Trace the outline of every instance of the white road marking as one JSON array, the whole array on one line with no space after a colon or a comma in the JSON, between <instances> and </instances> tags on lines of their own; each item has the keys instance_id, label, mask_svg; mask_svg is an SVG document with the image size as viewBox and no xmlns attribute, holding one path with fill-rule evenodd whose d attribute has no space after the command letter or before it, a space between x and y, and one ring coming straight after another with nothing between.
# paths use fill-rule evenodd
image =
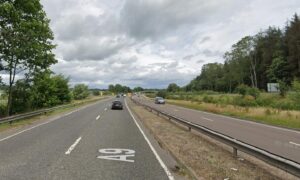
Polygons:
<instances>
[{"instance_id":1,"label":"white road marking","mask_svg":"<svg viewBox=\"0 0 300 180\"><path fill-rule=\"evenodd\" d=\"M99 114L96 118L96 120L99 120L100 116Z\"/></svg>"},{"instance_id":2,"label":"white road marking","mask_svg":"<svg viewBox=\"0 0 300 180\"><path fill-rule=\"evenodd\" d=\"M70 112L64 115L67 116L73 113L75 111L71 111L73 112Z\"/></svg>"},{"instance_id":3,"label":"white road marking","mask_svg":"<svg viewBox=\"0 0 300 180\"><path fill-rule=\"evenodd\" d=\"M300 144L296 143L290 141L289 143L300 147Z\"/></svg>"},{"instance_id":4,"label":"white road marking","mask_svg":"<svg viewBox=\"0 0 300 180\"><path fill-rule=\"evenodd\" d=\"M203 119L208 121L212 121L210 122L214 121L214 120L204 117L200 117Z\"/></svg>"},{"instance_id":5,"label":"white road marking","mask_svg":"<svg viewBox=\"0 0 300 180\"><path fill-rule=\"evenodd\" d=\"M103 109L106 111L107 111L107 108Z\"/></svg>"},{"instance_id":6,"label":"white road marking","mask_svg":"<svg viewBox=\"0 0 300 180\"><path fill-rule=\"evenodd\" d=\"M61 116L48 121L37 125L24 130L20 131L16 133L1 139L0 138L0 142L4 141L18 135L31 130L43 125L45 125L49 123L60 119L66 115L61 115ZM91 106L96 105L94 104L99 103L97 102L92 104L85 106L87 107L80 108L72 112L77 112ZM104 102L109 100L112 98L105 100L104 101Z\"/></svg>"},{"instance_id":7,"label":"white road marking","mask_svg":"<svg viewBox=\"0 0 300 180\"><path fill-rule=\"evenodd\" d=\"M71 145L69 149L64 153L67 155L68 155L73 151L76 146L80 141L82 138L83 137L79 137L74 143L74 144Z\"/></svg>"},{"instance_id":8,"label":"white road marking","mask_svg":"<svg viewBox=\"0 0 300 180\"><path fill-rule=\"evenodd\" d=\"M192 109L179 106L173 105L168 105L174 107L181 109L192 111L200 113L203 113L216 116L225 118L246 123L251 124L262 126L274 129L286 131L294 133L300 134L300 131L290 129L286 128L278 127L270 125L265 124L252 121L240 119L236 118L223 115L219 114L216 114L212 113L199 110ZM166 106L168 106L167 104Z\"/></svg>"},{"instance_id":9,"label":"white road marking","mask_svg":"<svg viewBox=\"0 0 300 180\"><path fill-rule=\"evenodd\" d=\"M127 109L135 123L138 128L146 141L148 144L153 153L163 169L164 169L165 172L168 177L169 180L174 180L174 178L170 171L169 171L167 167L162 160L156 151L147 137L137 122L137 121L133 115L127 104L127 102L125 99L125 104Z\"/></svg>"},{"instance_id":10,"label":"white road marking","mask_svg":"<svg viewBox=\"0 0 300 180\"><path fill-rule=\"evenodd\" d=\"M11 138L25 132L33 129L43 125L47 124L56 120L60 119L62 117L57 117L59 118L56 118L50 121L43 123L37 125L21 131L12 135L6 137L2 139L0 139L0 142Z\"/></svg>"},{"instance_id":11,"label":"white road marking","mask_svg":"<svg viewBox=\"0 0 300 180\"><path fill-rule=\"evenodd\" d=\"M130 149L115 149L109 148L111 149L99 149L99 152L103 154L109 154L111 155L101 156L96 157L99 159L112 160L117 161L134 162L134 160L128 159L126 158L130 157L134 157L135 155L135 151Z\"/></svg>"}]
</instances>

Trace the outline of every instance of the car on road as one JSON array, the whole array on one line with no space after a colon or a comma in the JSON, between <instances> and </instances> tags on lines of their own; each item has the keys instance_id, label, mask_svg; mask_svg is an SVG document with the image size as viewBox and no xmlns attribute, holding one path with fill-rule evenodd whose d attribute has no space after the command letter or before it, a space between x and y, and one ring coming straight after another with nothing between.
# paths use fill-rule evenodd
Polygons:
<instances>
[{"instance_id":1,"label":"car on road","mask_svg":"<svg viewBox=\"0 0 300 180\"><path fill-rule=\"evenodd\" d=\"M155 100L155 104L165 104L165 102L164 98L160 97L156 97Z\"/></svg>"},{"instance_id":2,"label":"car on road","mask_svg":"<svg viewBox=\"0 0 300 180\"><path fill-rule=\"evenodd\" d=\"M119 94L115 97L117 98L120 98L121 96Z\"/></svg>"},{"instance_id":3,"label":"car on road","mask_svg":"<svg viewBox=\"0 0 300 180\"><path fill-rule=\"evenodd\" d=\"M111 109L118 109L122 110L123 109L123 105L121 101L116 100L112 102Z\"/></svg>"}]
</instances>

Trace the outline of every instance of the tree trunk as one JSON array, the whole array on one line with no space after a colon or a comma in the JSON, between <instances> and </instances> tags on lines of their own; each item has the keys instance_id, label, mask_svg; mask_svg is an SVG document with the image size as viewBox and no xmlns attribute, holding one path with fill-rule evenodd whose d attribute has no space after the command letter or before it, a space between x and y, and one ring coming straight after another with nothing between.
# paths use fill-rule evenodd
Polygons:
<instances>
[{"instance_id":1,"label":"tree trunk","mask_svg":"<svg viewBox=\"0 0 300 180\"><path fill-rule=\"evenodd\" d=\"M10 71L9 89L8 96L7 109L7 113L6 111L7 116L10 116L12 112L11 113L12 107L12 93L13 85L15 80L16 70L17 64L17 60L16 60L14 65Z\"/></svg>"}]
</instances>

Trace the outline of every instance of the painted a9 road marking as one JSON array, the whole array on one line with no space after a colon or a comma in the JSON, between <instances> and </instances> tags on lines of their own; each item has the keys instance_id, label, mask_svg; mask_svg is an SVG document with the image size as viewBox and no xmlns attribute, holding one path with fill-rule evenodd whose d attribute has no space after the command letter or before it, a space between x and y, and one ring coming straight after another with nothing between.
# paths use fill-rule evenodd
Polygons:
<instances>
[{"instance_id":1,"label":"painted a9 road marking","mask_svg":"<svg viewBox=\"0 0 300 180\"><path fill-rule=\"evenodd\" d=\"M96 158L100 159L111 160L117 161L134 162L134 160L130 159L127 158L131 157L135 157L135 151L130 149L118 149L111 148L107 149L99 149L99 153L103 154L107 154L105 155L99 156Z\"/></svg>"}]
</instances>

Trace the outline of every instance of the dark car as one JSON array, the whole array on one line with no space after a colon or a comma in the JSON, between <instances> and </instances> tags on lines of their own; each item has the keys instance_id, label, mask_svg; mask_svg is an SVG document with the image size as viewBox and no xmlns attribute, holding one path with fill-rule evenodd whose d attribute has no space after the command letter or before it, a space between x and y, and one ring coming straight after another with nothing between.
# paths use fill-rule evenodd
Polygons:
<instances>
[{"instance_id":1,"label":"dark car","mask_svg":"<svg viewBox=\"0 0 300 180\"><path fill-rule=\"evenodd\" d=\"M112 109L121 109L122 110L123 109L123 105L121 101L116 101L118 100L112 102L111 110Z\"/></svg>"}]
</instances>

